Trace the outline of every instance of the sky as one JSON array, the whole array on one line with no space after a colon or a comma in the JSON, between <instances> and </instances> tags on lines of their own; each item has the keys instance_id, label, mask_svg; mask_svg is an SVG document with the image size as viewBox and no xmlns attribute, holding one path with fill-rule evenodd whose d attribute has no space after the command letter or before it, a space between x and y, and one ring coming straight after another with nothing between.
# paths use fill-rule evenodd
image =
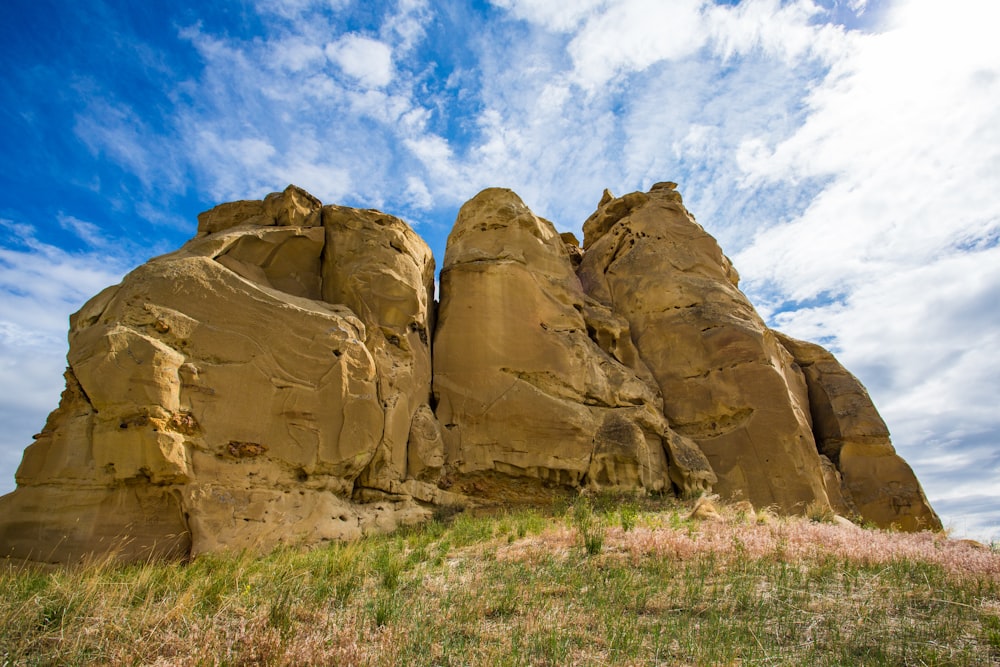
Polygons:
<instances>
[{"instance_id":1,"label":"sky","mask_svg":"<svg viewBox=\"0 0 1000 667\"><path fill-rule=\"evenodd\" d=\"M607 187L618 196L668 179L677 182L690 211L719 242L742 275L742 287L770 326L828 347L865 384L942 520L954 535L1000 541L1000 39L1000 3L995 0L610 0L438 0L212 0L164 2L5 0L0 37L0 494L14 489L14 469L62 391L69 313L151 257L175 249L196 233L196 214L224 201L260 198L293 182L328 203L380 209L409 221L442 261L446 238L460 205L487 186L509 187L562 231L578 232Z\"/></svg>"}]
</instances>

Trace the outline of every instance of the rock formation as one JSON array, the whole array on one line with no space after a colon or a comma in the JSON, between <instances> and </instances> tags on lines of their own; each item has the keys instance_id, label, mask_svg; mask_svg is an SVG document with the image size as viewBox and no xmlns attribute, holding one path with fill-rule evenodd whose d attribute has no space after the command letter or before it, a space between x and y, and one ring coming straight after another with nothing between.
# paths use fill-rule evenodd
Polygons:
<instances>
[{"instance_id":1,"label":"rock formation","mask_svg":"<svg viewBox=\"0 0 1000 667\"><path fill-rule=\"evenodd\" d=\"M291 187L262 201L226 203L200 216L198 235L178 251L152 260L91 300L71 320L66 390L60 404L25 455L16 477L20 488L4 498L0 534L4 555L65 562L88 552L118 549L123 558L183 554L302 541L345 539L429 514L389 484L405 480L407 440L417 441L413 463L419 479L431 478L442 464L440 440L429 427L431 310L434 268L429 248L402 221L380 213L322 205L304 191ZM435 485L413 481L410 490L438 502L449 502Z\"/></svg>"},{"instance_id":2,"label":"rock formation","mask_svg":"<svg viewBox=\"0 0 1000 667\"><path fill-rule=\"evenodd\" d=\"M512 191L489 188L463 206L448 241L442 276L439 320L434 341L434 385L438 417L443 425L447 460L457 474L492 471L512 477L530 477L554 484L662 491L673 482L689 493L710 488L715 478L699 449L670 431L663 416L661 395L633 345L628 323L605 306L586 296L572 267L564 242L551 223L535 216Z\"/></svg>"},{"instance_id":3,"label":"rock formation","mask_svg":"<svg viewBox=\"0 0 1000 667\"><path fill-rule=\"evenodd\" d=\"M826 468L834 472L841 485L827 485L840 491L838 498L831 493L834 509L844 515L859 516L879 526L893 526L909 531L940 527L939 520L931 508L910 466L896 454L889 437L889 432L863 385L839 363L833 355L818 345L793 339L775 331L778 339L791 354L805 375L816 442Z\"/></svg>"},{"instance_id":4,"label":"rock formation","mask_svg":"<svg viewBox=\"0 0 1000 667\"><path fill-rule=\"evenodd\" d=\"M426 518L434 505L472 503L547 488L595 488L694 495L714 489L724 497L800 513L815 503L877 524L910 530L941 528L909 467L894 452L884 424L861 385L825 350L769 330L737 287L739 277L714 240L690 217L672 183L641 193L605 197L584 226L584 245L534 214L510 190L488 189L463 206L447 244L438 313L434 309L434 264L429 248L403 221L377 211L326 205L294 185L261 201L225 203L199 216L198 235L174 253L155 258L98 295L71 318L65 392L18 468L18 489L0 499L0 555L59 563L109 551L126 560L349 538Z\"/></svg>"},{"instance_id":5,"label":"rock formation","mask_svg":"<svg viewBox=\"0 0 1000 667\"><path fill-rule=\"evenodd\" d=\"M585 290L628 320L639 354L650 368L663 395L666 416L674 430L695 440L719 478L715 490L726 497L742 495L757 507L776 505L785 512L799 511L811 502L829 503L812 430L805 380L793 361L738 288L738 275L713 238L702 229L684 208L672 182L655 185L649 193L634 193L615 199L607 191L597 211L584 224L584 255L579 271Z\"/></svg>"}]
</instances>

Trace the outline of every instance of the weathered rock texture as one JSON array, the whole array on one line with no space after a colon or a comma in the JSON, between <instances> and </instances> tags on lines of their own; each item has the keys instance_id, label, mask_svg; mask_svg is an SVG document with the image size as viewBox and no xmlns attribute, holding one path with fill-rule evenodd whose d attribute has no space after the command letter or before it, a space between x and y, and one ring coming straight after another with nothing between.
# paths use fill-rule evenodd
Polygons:
<instances>
[{"instance_id":1,"label":"weathered rock texture","mask_svg":"<svg viewBox=\"0 0 1000 667\"><path fill-rule=\"evenodd\" d=\"M562 239L550 222L536 217L510 190L488 189L463 206L449 238L442 274L439 320L434 343L434 390L449 463L458 475L484 471L531 478L560 485L663 490L673 481L689 492L708 489L715 478L699 450L668 429L658 389L636 353L627 322L584 294Z\"/></svg>"},{"instance_id":2,"label":"weathered rock texture","mask_svg":"<svg viewBox=\"0 0 1000 667\"><path fill-rule=\"evenodd\" d=\"M776 505L786 512L800 511L811 502L829 503L812 429L805 381L792 359L737 287L737 275L717 244L685 210L672 184L660 184L647 193L633 193L617 199L606 195L597 212L584 223L584 256L579 271L584 287L593 296L627 319L640 355L652 371L664 397L666 415L673 429L695 440L719 478L716 490L727 497L742 495L756 506Z\"/></svg>"},{"instance_id":3,"label":"weathered rock texture","mask_svg":"<svg viewBox=\"0 0 1000 667\"><path fill-rule=\"evenodd\" d=\"M880 526L895 526L908 531L940 527L940 522L932 510L910 466L896 454L889 437L889 432L863 385L837 361L833 355L818 345L794 339L776 332L779 341L790 352L805 375L816 440L821 455L837 473L840 483L839 513L862 517Z\"/></svg>"},{"instance_id":4,"label":"weathered rock texture","mask_svg":"<svg viewBox=\"0 0 1000 667\"><path fill-rule=\"evenodd\" d=\"M434 267L429 249L404 222L378 212L323 206L304 191L291 187L260 202L226 203L200 216L198 235L178 251L152 260L91 300L71 320L68 383L59 406L25 454L17 474L18 490L3 499L0 540L5 555L63 562L95 550L120 549L124 558L216 551L223 548L266 547L279 542L344 539L428 515L411 493L442 503L448 500L431 482L442 464L442 447L430 414L430 324ZM413 476L408 475L407 443L414 440Z\"/></svg>"},{"instance_id":5,"label":"weathered rock texture","mask_svg":"<svg viewBox=\"0 0 1000 667\"><path fill-rule=\"evenodd\" d=\"M737 287L738 276L715 242L688 214L672 184L658 184L650 192L605 198L584 226L584 246L532 213L510 190L488 189L463 206L449 238L435 323L433 259L427 245L402 221L377 211L325 205L295 186L257 201L226 203L200 215L198 235L175 253L155 258L95 297L71 318L66 386L59 405L23 456L14 492L0 499L0 555L63 563L93 553L117 552L121 558L180 557L216 550L345 539L427 517L432 506L547 487L594 488L692 494L709 491L794 513L816 504L880 524L912 529L941 527L910 469L896 454L864 388L826 350L770 331Z\"/></svg>"},{"instance_id":6,"label":"weathered rock texture","mask_svg":"<svg viewBox=\"0 0 1000 667\"><path fill-rule=\"evenodd\" d=\"M597 210L584 224L584 252L578 272L585 291L628 321L638 353L655 377L664 398L664 413L673 429L697 442L719 479L714 490L731 499L745 498L757 507L776 506L786 512L802 512L810 505L828 506L886 527L894 525L910 530L941 527L908 466L894 452L883 423L863 388L823 348L791 340L768 328L738 287L738 275L715 241L686 210L674 183L659 183L647 193L632 193L616 199L606 191Z\"/></svg>"}]
</instances>

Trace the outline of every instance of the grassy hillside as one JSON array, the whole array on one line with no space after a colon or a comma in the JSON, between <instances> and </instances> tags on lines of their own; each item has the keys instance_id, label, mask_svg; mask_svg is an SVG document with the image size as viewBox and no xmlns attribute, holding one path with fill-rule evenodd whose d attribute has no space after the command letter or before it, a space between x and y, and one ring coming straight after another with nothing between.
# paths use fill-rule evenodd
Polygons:
<instances>
[{"instance_id":1,"label":"grassy hillside","mask_svg":"<svg viewBox=\"0 0 1000 667\"><path fill-rule=\"evenodd\" d=\"M39 571L8 563L0 574L0 664L317 665L1000 665L1000 552L930 534L896 534L722 508L722 521L688 520L689 506L673 501L613 501L598 497L545 516L535 511L510 511L484 516L458 515L403 532L308 551L287 548L262 556L243 554L202 557L189 564L89 565L69 570Z\"/></svg>"}]
</instances>

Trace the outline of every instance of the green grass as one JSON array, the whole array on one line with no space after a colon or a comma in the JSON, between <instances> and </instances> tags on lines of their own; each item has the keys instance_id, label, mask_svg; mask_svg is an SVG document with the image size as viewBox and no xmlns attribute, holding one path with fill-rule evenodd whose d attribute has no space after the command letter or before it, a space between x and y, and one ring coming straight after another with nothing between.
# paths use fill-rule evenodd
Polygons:
<instances>
[{"instance_id":1,"label":"green grass","mask_svg":"<svg viewBox=\"0 0 1000 667\"><path fill-rule=\"evenodd\" d=\"M585 497L556 517L528 511L446 517L421 527L313 550L283 548L265 555L241 553L200 557L188 565L155 563L126 566L101 563L47 572L9 563L0 572L0 665L160 664L165 665L719 665L1000 665L1000 553L926 534L908 535L846 528L802 519L776 519L757 524L723 508L726 522L700 524L686 519L688 508L678 502Z\"/></svg>"}]
</instances>

